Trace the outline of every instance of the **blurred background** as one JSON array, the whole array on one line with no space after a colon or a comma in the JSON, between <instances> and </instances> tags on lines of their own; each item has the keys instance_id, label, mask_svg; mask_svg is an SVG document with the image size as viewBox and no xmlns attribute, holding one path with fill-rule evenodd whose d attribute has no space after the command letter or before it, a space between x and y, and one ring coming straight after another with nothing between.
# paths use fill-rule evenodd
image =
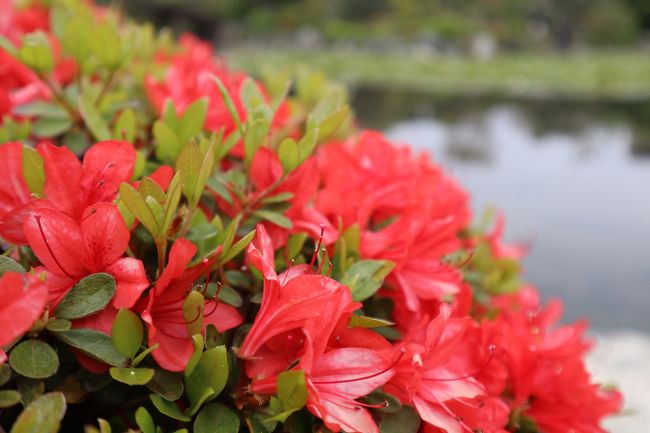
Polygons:
<instances>
[{"instance_id":1,"label":"blurred background","mask_svg":"<svg viewBox=\"0 0 650 433\"><path fill-rule=\"evenodd\" d=\"M179 32L190 31L214 42L232 66L259 75L306 65L348 84L361 126L382 130L391 138L428 153L447 168L471 192L473 207L477 216L490 207L502 210L507 218L506 239L531 244L532 250L525 262L527 279L537 285L546 298L557 296L565 300L567 321L588 317L599 344L590 361L598 380L617 383L627 396L627 414L607 424L615 432L643 431L650 421L650 263L650 0L311 0L131 0L123 4L133 17L150 20Z\"/></svg>"}]
</instances>

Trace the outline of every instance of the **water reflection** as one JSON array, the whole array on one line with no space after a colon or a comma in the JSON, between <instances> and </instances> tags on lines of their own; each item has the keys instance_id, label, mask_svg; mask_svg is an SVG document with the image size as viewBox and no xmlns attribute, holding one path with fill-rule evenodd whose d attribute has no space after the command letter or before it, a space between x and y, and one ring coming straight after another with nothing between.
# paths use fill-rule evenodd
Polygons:
<instances>
[{"instance_id":1,"label":"water reflection","mask_svg":"<svg viewBox=\"0 0 650 433\"><path fill-rule=\"evenodd\" d=\"M649 264L650 226L650 158L641 158L643 152L634 146L638 137L633 110L609 108L605 111L588 106L487 101L456 103L423 101L395 96L389 98L388 108L383 104L369 104L364 95L356 105L363 125L384 129L392 139L409 143L415 148L429 152L458 178L472 194L473 207L477 212L493 204L504 210L508 218L507 239L527 241L534 239L533 251L525 263L528 279L536 283L545 296L560 296L565 300L568 319L589 316L596 329L630 327L650 332L650 268Z\"/></svg>"}]
</instances>

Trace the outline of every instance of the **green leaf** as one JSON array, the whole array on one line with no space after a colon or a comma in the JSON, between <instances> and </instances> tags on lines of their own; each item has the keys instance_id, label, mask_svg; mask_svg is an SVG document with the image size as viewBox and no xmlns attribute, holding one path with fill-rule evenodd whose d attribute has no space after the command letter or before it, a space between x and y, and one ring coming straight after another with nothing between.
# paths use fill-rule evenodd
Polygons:
<instances>
[{"instance_id":1,"label":"green leaf","mask_svg":"<svg viewBox=\"0 0 650 433\"><path fill-rule=\"evenodd\" d=\"M59 105L56 103L39 100L18 106L13 109L13 113L23 116L53 118L68 118L69 114Z\"/></svg>"},{"instance_id":2,"label":"green leaf","mask_svg":"<svg viewBox=\"0 0 650 433\"><path fill-rule=\"evenodd\" d=\"M59 365L59 359L56 352L46 343L39 340L31 339L21 343L12 350L9 357L9 362L12 368L19 374L26 377L34 379L43 379L52 376L57 372Z\"/></svg>"},{"instance_id":3,"label":"green leaf","mask_svg":"<svg viewBox=\"0 0 650 433\"><path fill-rule=\"evenodd\" d=\"M195 408L198 406L208 390L212 391L210 398L214 398L221 392L226 385L229 373L227 350L225 346L219 346L202 353L200 360L190 375L185 380L186 393Z\"/></svg>"},{"instance_id":4,"label":"green leaf","mask_svg":"<svg viewBox=\"0 0 650 433\"><path fill-rule=\"evenodd\" d=\"M153 134L156 141L155 152L157 158L161 161L168 164L172 164L174 163L182 145L182 143L173 129L165 121L159 120L153 123Z\"/></svg>"},{"instance_id":5,"label":"green leaf","mask_svg":"<svg viewBox=\"0 0 650 433\"><path fill-rule=\"evenodd\" d=\"M158 237L162 238L166 237L180 202L182 191L182 184L180 175L177 172L172 179L169 185L163 210L163 216Z\"/></svg>"},{"instance_id":6,"label":"green leaf","mask_svg":"<svg viewBox=\"0 0 650 433\"><path fill-rule=\"evenodd\" d=\"M60 427L60 423L65 413L66 407L65 399L63 394L59 392L52 392L42 396L28 405L18 417L11 430L10 433L57 433Z\"/></svg>"},{"instance_id":7,"label":"green leaf","mask_svg":"<svg viewBox=\"0 0 650 433\"><path fill-rule=\"evenodd\" d=\"M155 369L153 378L146 384L147 388L154 392L166 400L171 401L175 401L182 397L184 389L182 375L178 373L175 373L160 369Z\"/></svg>"},{"instance_id":8,"label":"green leaf","mask_svg":"<svg viewBox=\"0 0 650 433\"><path fill-rule=\"evenodd\" d=\"M74 15L65 22L63 29L63 34L61 41L64 50L78 61L78 63L82 63L86 59L90 52L90 41L88 35L93 31L89 17L82 15Z\"/></svg>"},{"instance_id":9,"label":"green leaf","mask_svg":"<svg viewBox=\"0 0 650 433\"><path fill-rule=\"evenodd\" d=\"M307 389L306 385L305 374L303 370L293 370L280 373L277 379L277 394L284 407L285 410L293 410L302 408L306 404L307 398Z\"/></svg>"},{"instance_id":10,"label":"green leaf","mask_svg":"<svg viewBox=\"0 0 650 433\"><path fill-rule=\"evenodd\" d=\"M44 393L45 387L43 380L32 379L20 376L17 381L17 389L21 396L21 401L24 407L26 406L38 398Z\"/></svg>"},{"instance_id":11,"label":"green leaf","mask_svg":"<svg viewBox=\"0 0 650 433\"><path fill-rule=\"evenodd\" d=\"M185 299L182 306L183 316L187 329L189 335L201 334L203 327L203 315L204 297L199 291L191 291Z\"/></svg>"},{"instance_id":12,"label":"green leaf","mask_svg":"<svg viewBox=\"0 0 650 433\"><path fill-rule=\"evenodd\" d=\"M90 329L72 329L67 331L53 333L58 339L71 346L98 360L102 361L110 365L119 367L127 365L128 359L117 351L112 343L111 337L101 332Z\"/></svg>"},{"instance_id":13,"label":"green leaf","mask_svg":"<svg viewBox=\"0 0 650 433\"><path fill-rule=\"evenodd\" d=\"M353 315L350 319L349 323L349 327L356 328L375 328L394 325L394 323L389 321L377 318L370 317L364 316Z\"/></svg>"},{"instance_id":14,"label":"green leaf","mask_svg":"<svg viewBox=\"0 0 650 433\"><path fill-rule=\"evenodd\" d=\"M225 105L228 110L240 133L243 135L242 121L237 111L234 103L228 91L221 80L216 75L211 75L212 80L215 82L222 97Z\"/></svg>"},{"instance_id":15,"label":"green leaf","mask_svg":"<svg viewBox=\"0 0 650 433\"><path fill-rule=\"evenodd\" d=\"M176 172L180 174L182 182L182 191L191 206L195 206L200 196L196 196L197 187L199 172L203 162L203 156L198 144L194 140L190 140L180 151L176 160Z\"/></svg>"},{"instance_id":16,"label":"green leaf","mask_svg":"<svg viewBox=\"0 0 650 433\"><path fill-rule=\"evenodd\" d=\"M267 196L260 200L261 203L265 204L269 204L282 203L289 200L294 197L294 194L290 192L283 192L275 195Z\"/></svg>"},{"instance_id":17,"label":"green leaf","mask_svg":"<svg viewBox=\"0 0 650 433\"><path fill-rule=\"evenodd\" d=\"M348 286L355 301L362 301L373 295L381 286L385 277L391 272L394 267L394 263L389 261L381 260L362 260L352 265L345 273L341 280L341 284Z\"/></svg>"},{"instance_id":18,"label":"green leaf","mask_svg":"<svg viewBox=\"0 0 650 433\"><path fill-rule=\"evenodd\" d=\"M76 319L88 316L101 310L108 304L115 294L116 286L114 278L110 275L106 273L97 273L87 276L81 280L72 287L60 302L56 310L55 314L57 318L68 319Z\"/></svg>"},{"instance_id":19,"label":"green leaf","mask_svg":"<svg viewBox=\"0 0 650 433\"><path fill-rule=\"evenodd\" d=\"M164 203L166 197L165 193L159 185L148 177L144 177L140 182L138 186L138 191L142 197L146 199L148 195L152 197L159 203Z\"/></svg>"},{"instance_id":20,"label":"green leaf","mask_svg":"<svg viewBox=\"0 0 650 433\"><path fill-rule=\"evenodd\" d=\"M347 118L350 110L348 105L342 107L327 117L319 124L318 129L318 142L321 142L325 140L335 133L336 131L343 123Z\"/></svg>"},{"instance_id":21,"label":"green leaf","mask_svg":"<svg viewBox=\"0 0 650 433\"><path fill-rule=\"evenodd\" d=\"M87 35L90 41L90 49L92 53L102 65L112 69L116 69L120 66L122 59L122 48L120 40L115 27L109 21L106 21L94 27L92 32Z\"/></svg>"},{"instance_id":22,"label":"green leaf","mask_svg":"<svg viewBox=\"0 0 650 433\"><path fill-rule=\"evenodd\" d=\"M45 327L48 331L53 332L60 332L65 331L71 329L71 323L69 320L61 319L51 319L46 323Z\"/></svg>"},{"instance_id":23,"label":"green leaf","mask_svg":"<svg viewBox=\"0 0 650 433\"><path fill-rule=\"evenodd\" d=\"M38 118L32 127L32 133L38 137L48 138L57 136L67 131L72 127L73 123L69 118Z\"/></svg>"},{"instance_id":24,"label":"green leaf","mask_svg":"<svg viewBox=\"0 0 650 433\"><path fill-rule=\"evenodd\" d=\"M38 32L31 33L23 37L22 44L18 51L18 56L21 61L30 68L39 73L48 73L54 68L54 61L52 53L52 48L45 33L41 31L36 31Z\"/></svg>"},{"instance_id":25,"label":"green leaf","mask_svg":"<svg viewBox=\"0 0 650 433\"><path fill-rule=\"evenodd\" d=\"M112 378L119 382L129 385L145 385L154 377L154 370L150 368L130 368L112 367L109 371Z\"/></svg>"},{"instance_id":26,"label":"green leaf","mask_svg":"<svg viewBox=\"0 0 650 433\"><path fill-rule=\"evenodd\" d=\"M156 394L150 394L149 397L151 401L158 411L163 414L171 418L181 421L187 422L191 421L191 417L188 416L183 413L174 402L168 401Z\"/></svg>"},{"instance_id":27,"label":"green leaf","mask_svg":"<svg viewBox=\"0 0 650 433\"><path fill-rule=\"evenodd\" d=\"M417 412L411 407L407 406L403 406L401 410L395 413L386 415L382 419L379 426L380 430L380 433L417 433L419 429L421 421Z\"/></svg>"},{"instance_id":28,"label":"green leaf","mask_svg":"<svg viewBox=\"0 0 650 433\"><path fill-rule=\"evenodd\" d=\"M277 212L262 209L252 212L252 214L260 218L271 222L283 228L290 229L294 226L291 220L282 214Z\"/></svg>"},{"instance_id":29,"label":"green leaf","mask_svg":"<svg viewBox=\"0 0 650 433\"><path fill-rule=\"evenodd\" d=\"M133 358L139 349L142 343L144 335L144 328L142 322L137 314L128 309L123 309L119 310L114 320L111 330L111 338L114 346L117 351L128 358Z\"/></svg>"},{"instance_id":30,"label":"green leaf","mask_svg":"<svg viewBox=\"0 0 650 433\"><path fill-rule=\"evenodd\" d=\"M135 416L136 423L141 431L143 433L156 433L155 425L151 416L147 410L143 407L139 407L136 411Z\"/></svg>"},{"instance_id":31,"label":"green leaf","mask_svg":"<svg viewBox=\"0 0 650 433\"><path fill-rule=\"evenodd\" d=\"M209 100L206 96L195 101L186 108L180 121L179 119L178 136L181 142L182 143L199 134L203 129L203 128L207 114Z\"/></svg>"},{"instance_id":32,"label":"green leaf","mask_svg":"<svg viewBox=\"0 0 650 433\"><path fill-rule=\"evenodd\" d=\"M319 133L319 129L315 128L306 132L304 136L300 140L297 145L299 153L299 163L304 162L307 158L311 156L314 150L318 140Z\"/></svg>"},{"instance_id":33,"label":"green leaf","mask_svg":"<svg viewBox=\"0 0 650 433\"><path fill-rule=\"evenodd\" d=\"M129 107L121 112L116 121L113 128L113 138L117 140L123 140L132 143L134 142L136 135L136 118L134 110Z\"/></svg>"},{"instance_id":34,"label":"green leaf","mask_svg":"<svg viewBox=\"0 0 650 433\"><path fill-rule=\"evenodd\" d=\"M233 411L224 405L217 403L210 403L203 408L195 420L194 425L194 433L237 433L239 430L240 423L238 415Z\"/></svg>"},{"instance_id":35,"label":"green leaf","mask_svg":"<svg viewBox=\"0 0 650 433\"><path fill-rule=\"evenodd\" d=\"M0 390L0 409L8 408L17 404L21 401L20 393L14 390Z\"/></svg>"},{"instance_id":36,"label":"green leaf","mask_svg":"<svg viewBox=\"0 0 650 433\"><path fill-rule=\"evenodd\" d=\"M248 112L253 112L257 107L266 103L265 98L263 94L260 90L256 82L252 78L248 77L241 83L240 94L241 100L244 106Z\"/></svg>"},{"instance_id":37,"label":"green leaf","mask_svg":"<svg viewBox=\"0 0 650 433\"><path fill-rule=\"evenodd\" d=\"M4 386L11 378L11 369L6 363L0 365L0 387Z\"/></svg>"},{"instance_id":38,"label":"green leaf","mask_svg":"<svg viewBox=\"0 0 650 433\"><path fill-rule=\"evenodd\" d=\"M12 259L8 257L4 256L0 256L0 277L6 272L14 272L24 274L26 270L22 266Z\"/></svg>"},{"instance_id":39,"label":"green leaf","mask_svg":"<svg viewBox=\"0 0 650 433\"><path fill-rule=\"evenodd\" d=\"M297 143L291 138L285 138L280 144L278 150L278 155L285 174L292 172L300 163L300 157Z\"/></svg>"},{"instance_id":40,"label":"green leaf","mask_svg":"<svg viewBox=\"0 0 650 433\"><path fill-rule=\"evenodd\" d=\"M88 129L92 134L95 139L99 141L108 140L112 137L107 124L97 109L94 105L94 99L91 94L85 94L78 98L78 105L79 111Z\"/></svg>"},{"instance_id":41,"label":"green leaf","mask_svg":"<svg viewBox=\"0 0 650 433\"><path fill-rule=\"evenodd\" d=\"M204 339L201 333L197 333L192 335L193 344L194 350L192 355L189 360L184 372L184 376L187 377L191 375L201 358L205 347L204 343Z\"/></svg>"},{"instance_id":42,"label":"green leaf","mask_svg":"<svg viewBox=\"0 0 650 433\"><path fill-rule=\"evenodd\" d=\"M33 148L28 146L23 146L22 161L23 177L31 193L36 194L39 196L43 196L43 190L45 181L44 164L42 156Z\"/></svg>"},{"instance_id":43,"label":"green leaf","mask_svg":"<svg viewBox=\"0 0 650 433\"><path fill-rule=\"evenodd\" d=\"M247 247L254 237L256 233L256 230L253 230L250 232L233 245L232 247L228 249L226 253L221 256L219 260L220 263L225 263L229 261L236 256Z\"/></svg>"},{"instance_id":44,"label":"green leaf","mask_svg":"<svg viewBox=\"0 0 650 433\"><path fill-rule=\"evenodd\" d=\"M249 124L244 135L244 146L245 160L247 164L250 164L259 148L263 146L268 137L270 127L270 123L265 120L259 119L250 124Z\"/></svg>"},{"instance_id":45,"label":"green leaf","mask_svg":"<svg viewBox=\"0 0 650 433\"><path fill-rule=\"evenodd\" d=\"M129 211L135 216L153 236L156 236L159 231L159 223L152 211L147 204L144 199L132 186L127 183L122 183L119 188L120 198Z\"/></svg>"},{"instance_id":46,"label":"green leaf","mask_svg":"<svg viewBox=\"0 0 650 433\"><path fill-rule=\"evenodd\" d=\"M215 163L215 145L213 140L208 145L208 146L203 155L203 159L196 178L196 183L193 194L194 199L194 203L198 203L209 179L214 169Z\"/></svg>"}]
</instances>

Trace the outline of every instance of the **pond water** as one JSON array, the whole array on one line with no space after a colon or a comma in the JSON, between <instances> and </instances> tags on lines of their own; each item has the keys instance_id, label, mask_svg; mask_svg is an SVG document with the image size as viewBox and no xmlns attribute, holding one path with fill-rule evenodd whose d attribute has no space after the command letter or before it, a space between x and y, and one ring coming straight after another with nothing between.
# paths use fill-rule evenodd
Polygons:
<instances>
[{"instance_id":1,"label":"pond water","mask_svg":"<svg viewBox=\"0 0 650 433\"><path fill-rule=\"evenodd\" d=\"M531 243L533 249L524 262L526 278L538 286L545 298L560 297L564 300L567 320L587 317L597 331L611 331L629 328L650 333L650 153L650 103L622 104L592 104L561 101L535 102L530 101L431 97L402 93L359 89L354 92L354 104L362 126L385 131L390 138L429 153L462 183L472 194L472 205L477 217L489 206L502 210L506 216L506 240Z\"/></svg>"}]
</instances>

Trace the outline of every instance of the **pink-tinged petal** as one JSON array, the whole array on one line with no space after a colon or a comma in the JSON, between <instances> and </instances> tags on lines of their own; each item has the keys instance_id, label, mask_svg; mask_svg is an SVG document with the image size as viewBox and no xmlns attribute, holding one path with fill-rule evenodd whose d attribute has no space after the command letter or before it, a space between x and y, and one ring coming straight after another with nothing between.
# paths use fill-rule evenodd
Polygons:
<instances>
[{"instance_id":1,"label":"pink-tinged petal","mask_svg":"<svg viewBox=\"0 0 650 433\"><path fill-rule=\"evenodd\" d=\"M0 346L7 345L25 333L40 316L42 313L46 302L47 294L47 288L42 284L33 284L25 290L23 287L23 275L12 272L6 272L0 279L0 296L3 300L0 304Z\"/></svg>"},{"instance_id":2,"label":"pink-tinged petal","mask_svg":"<svg viewBox=\"0 0 650 433\"><path fill-rule=\"evenodd\" d=\"M86 248L86 266L91 273L100 272L120 258L128 247L130 233L117 207L110 203L97 203L88 207L84 212L80 225L84 243Z\"/></svg>"},{"instance_id":3,"label":"pink-tinged petal","mask_svg":"<svg viewBox=\"0 0 650 433\"><path fill-rule=\"evenodd\" d=\"M129 181L133 175L133 171L136 155L134 148L129 142L111 140L97 143L90 147L83 157L83 175L81 182L86 206L99 202L108 202L113 201L117 194L120 183Z\"/></svg>"},{"instance_id":4,"label":"pink-tinged petal","mask_svg":"<svg viewBox=\"0 0 650 433\"><path fill-rule=\"evenodd\" d=\"M83 211L83 192L81 188L82 171L81 164L77 158L70 150L65 147L58 147L46 142L41 142L36 149L44 159L45 178L44 193L48 200L59 210L72 218L79 219Z\"/></svg>"},{"instance_id":5,"label":"pink-tinged petal","mask_svg":"<svg viewBox=\"0 0 650 433\"><path fill-rule=\"evenodd\" d=\"M149 285L143 263L137 259L129 257L119 259L105 268L105 271L113 276L116 281L116 291L112 303L113 307L118 308L130 308L134 306L144 291Z\"/></svg>"},{"instance_id":6,"label":"pink-tinged petal","mask_svg":"<svg viewBox=\"0 0 650 433\"><path fill-rule=\"evenodd\" d=\"M88 261L86 257L86 250L78 223L62 213L52 209L39 209L26 218L23 230L30 246L43 265L52 272L61 275L65 275L73 279L79 277L87 275L88 271L83 264Z\"/></svg>"},{"instance_id":7,"label":"pink-tinged petal","mask_svg":"<svg viewBox=\"0 0 650 433\"><path fill-rule=\"evenodd\" d=\"M307 407L313 414L322 419L327 428L335 432L343 430L348 433L378 433L379 430L374 420L368 410L352 405L338 405L326 399L319 404L315 404L308 400Z\"/></svg>"},{"instance_id":8,"label":"pink-tinged petal","mask_svg":"<svg viewBox=\"0 0 650 433\"><path fill-rule=\"evenodd\" d=\"M152 355L157 364L162 368L169 371L180 372L184 370L194 350L193 344L191 338L175 338L171 332L173 329L177 331L183 331L173 328L185 327L185 324L174 326L166 326L163 333L163 331L152 326L148 326L149 342L149 347L159 343L159 348L153 350ZM187 334L186 328L184 332Z\"/></svg>"},{"instance_id":9,"label":"pink-tinged petal","mask_svg":"<svg viewBox=\"0 0 650 433\"><path fill-rule=\"evenodd\" d=\"M338 348L352 347L369 349L377 351L386 351L390 350L392 346L391 343L379 334L369 329L359 328L345 328L338 334L334 334L329 343L332 346Z\"/></svg>"},{"instance_id":10,"label":"pink-tinged petal","mask_svg":"<svg viewBox=\"0 0 650 433\"><path fill-rule=\"evenodd\" d=\"M214 305L214 301L206 302L204 310L204 320L203 318L204 329L207 324L211 324L215 326L217 330L221 333L240 325L244 321L239 311L232 306L219 302L215 309Z\"/></svg>"},{"instance_id":11,"label":"pink-tinged petal","mask_svg":"<svg viewBox=\"0 0 650 433\"><path fill-rule=\"evenodd\" d=\"M0 173L4 173L0 178L0 216L10 211L14 208L31 200L31 195L23 176L23 164L22 151L23 145L19 142L9 142L4 144L0 145Z\"/></svg>"},{"instance_id":12,"label":"pink-tinged petal","mask_svg":"<svg viewBox=\"0 0 650 433\"><path fill-rule=\"evenodd\" d=\"M315 209L313 208L303 208L296 214L291 213L291 219L294 225L292 232L295 233L306 232L313 238L318 239L322 235L322 243L325 245L330 245L336 242L339 236L338 232L325 216Z\"/></svg>"},{"instance_id":13,"label":"pink-tinged petal","mask_svg":"<svg viewBox=\"0 0 650 433\"><path fill-rule=\"evenodd\" d=\"M413 403L422 420L441 429L447 433L462 433L462 428L459 422L451 415L444 410L441 406L435 405L417 397L413 397Z\"/></svg>"},{"instance_id":14,"label":"pink-tinged petal","mask_svg":"<svg viewBox=\"0 0 650 433\"><path fill-rule=\"evenodd\" d=\"M256 228L256 236L247 248L247 259L254 267L261 271L265 279L277 280L277 276L274 263L274 246L264 226L259 223Z\"/></svg>"},{"instance_id":15,"label":"pink-tinged petal","mask_svg":"<svg viewBox=\"0 0 650 433\"><path fill-rule=\"evenodd\" d=\"M0 365L4 364L7 360L8 359L7 356L6 352L4 352L1 348L0 351Z\"/></svg>"},{"instance_id":16,"label":"pink-tinged petal","mask_svg":"<svg viewBox=\"0 0 650 433\"><path fill-rule=\"evenodd\" d=\"M330 351L316 360L310 379L320 392L325 392L345 397L351 400L367 395L387 382L396 374L391 367L391 362L373 350L358 348L344 348Z\"/></svg>"},{"instance_id":17,"label":"pink-tinged petal","mask_svg":"<svg viewBox=\"0 0 650 433\"><path fill-rule=\"evenodd\" d=\"M156 291L157 295L162 294L173 280L181 277L184 271L194 255L196 254L197 249L191 242L183 238L179 238L173 244L169 253L168 262L156 284Z\"/></svg>"}]
</instances>

